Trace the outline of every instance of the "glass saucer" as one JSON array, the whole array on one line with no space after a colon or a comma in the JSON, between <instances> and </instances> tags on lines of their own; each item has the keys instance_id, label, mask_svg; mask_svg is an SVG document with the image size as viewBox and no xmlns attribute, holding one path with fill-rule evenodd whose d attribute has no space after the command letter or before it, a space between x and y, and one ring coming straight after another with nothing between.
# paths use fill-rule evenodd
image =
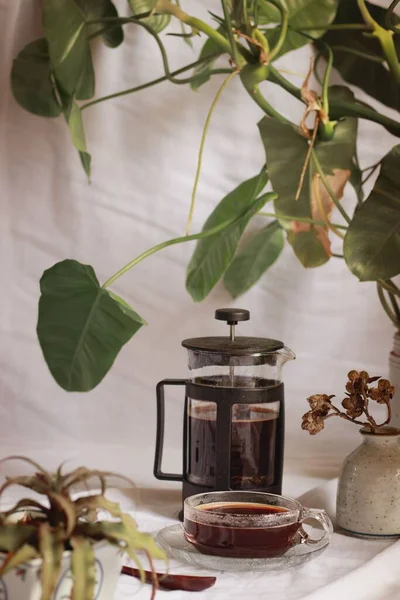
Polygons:
<instances>
[{"instance_id":1,"label":"glass saucer","mask_svg":"<svg viewBox=\"0 0 400 600\"><path fill-rule=\"evenodd\" d=\"M167 552L169 556L186 563L199 567L212 570L237 572L250 571L278 572L300 566L322 554L329 544L328 540L323 547L319 546L316 550L312 545L300 544L300 543L293 547L283 555L278 557L259 559L222 557L203 554L196 550L190 543L186 541L182 524L175 524L167 527L158 532L156 539L157 543Z\"/></svg>"}]
</instances>

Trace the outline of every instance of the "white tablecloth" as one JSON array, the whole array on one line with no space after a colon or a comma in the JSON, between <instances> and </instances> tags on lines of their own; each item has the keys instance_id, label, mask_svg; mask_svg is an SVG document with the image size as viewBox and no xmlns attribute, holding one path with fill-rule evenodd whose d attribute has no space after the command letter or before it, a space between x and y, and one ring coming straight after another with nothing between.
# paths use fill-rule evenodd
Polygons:
<instances>
[{"instance_id":1,"label":"white tablecloth","mask_svg":"<svg viewBox=\"0 0 400 600\"><path fill-rule=\"evenodd\" d=\"M398 600L400 596L400 572L398 567L400 559L400 543L387 540L362 540L335 532L328 548L322 555L300 568L284 572L279 575L256 572L242 573L227 573L197 569L171 558L170 573L212 575L218 577L214 587L194 595L193 600L251 599L290 600ZM152 533L177 521L176 516L180 500L179 490L168 490L168 483L164 489L137 490L138 501L135 515L141 529ZM325 508L334 522L335 518L335 500L337 480L331 480L299 496L300 500L308 506ZM150 599L151 587L122 575L114 600L123 600L133 597L137 600ZM177 591L173 592L157 591L158 599L187 600L193 593ZM304 486L305 479L293 476L287 478L285 491ZM131 501L127 495L116 495L127 510ZM158 563L156 568L161 569L163 564Z\"/></svg>"}]
</instances>

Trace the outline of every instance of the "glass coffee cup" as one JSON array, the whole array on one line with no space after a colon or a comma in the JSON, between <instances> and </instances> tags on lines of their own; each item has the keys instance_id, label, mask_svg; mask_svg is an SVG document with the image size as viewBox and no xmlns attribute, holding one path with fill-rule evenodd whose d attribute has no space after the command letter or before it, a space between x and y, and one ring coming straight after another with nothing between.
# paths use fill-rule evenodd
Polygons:
<instances>
[{"instance_id":1,"label":"glass coffee cup","mask_svg":"<svg viewBox=\"0 0 400 600\"><path fill-rule=\"evenodd\" d=\"M186 540L194 546L200 553L211 555L238 558L269 558L283 555L294 546L301 544L313 545L315 551L328 543L333 532L332 523L324 510L304 508L298 501L283 496L260 492L234 491L210 492L188 497L184 503L184 532ZM305 521L318 521L318 537L306 532L303 526Z\"/></svg>"}]
</instances>

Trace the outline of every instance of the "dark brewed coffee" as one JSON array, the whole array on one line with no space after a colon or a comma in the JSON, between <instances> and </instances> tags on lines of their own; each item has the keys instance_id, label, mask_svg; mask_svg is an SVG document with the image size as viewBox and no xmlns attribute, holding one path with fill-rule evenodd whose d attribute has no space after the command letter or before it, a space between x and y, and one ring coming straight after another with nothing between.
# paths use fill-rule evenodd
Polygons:
<instances>
[{"instance_id":1,"label":"dark brewed coffee","mask_svg":"<svg viewBox=\"0 0 400 600\"><path fill-rule=\"evenodd\" d=\"M233 414L231 438L231 464L230 485L231 489L247 489L264 488L273 484L275 479L275 452L278 414L277 410L255 405L238 404L233 407ZM211 487L215 485L216 463L216 406L210 403L203 406L196 406L189 415L188 429L189 435L188 470L188 480L196 484Z\"/></svg>"},{"instance_id":2,"label":"dark brewed coffee","mask_svg":"<svg viewBox=\"0 0 400 600\"><path fill-rule=\"evenodd\" d=\"M229 521L229 516L271 515L289 512L285 507L243 502L239 503L228 502L224 503L209 504L197 508L201 510L222 515L217 524L204 524L185 518L184 523L185 535L188 541L194 545L200 552L207 554L239 558L264 558L282 555L297 542L297 536L301 523L297 521L293 523L279 525L276 521L268 525L259 527L237 526L232 527ZM227 517L224 524L223 514Z\"/></svg>"}]
</instances>

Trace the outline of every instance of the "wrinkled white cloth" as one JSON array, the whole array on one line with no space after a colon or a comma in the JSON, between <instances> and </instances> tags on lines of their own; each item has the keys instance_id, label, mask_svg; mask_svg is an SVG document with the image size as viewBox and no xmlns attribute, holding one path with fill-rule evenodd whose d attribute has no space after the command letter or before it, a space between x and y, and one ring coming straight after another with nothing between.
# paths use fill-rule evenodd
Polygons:
<instances>
[{"instance_id":1,"label":"wrinkled white cloth","mask_svg":"<svg viewBox=\"0 0 400 600\"><path fill-rule=\"evenodd\" d=\"M265 574L261 572L235 573L226 573L199 569L171 558L169 571L174 574L211 575L218 577L215 586L203 592L197 593L193 600L257 599L282 600L394 600L400 598L400 572L397 567L400 563L400 543L387 540L366 540L348 536L335 532L328 548L323 554L299 568L286 571L281 574ZM135 515L141 529L153 533L168 525L177 522L176 516L179 505L179 491L144 490L140 493ZM301 495L298 499L308 507L324 508L335 522L335 502L337 483L336 478ZM131 597L133 593L136 600L145 600L150 598L150 587L128 577L122 575L114 600L124 600ZM192 593L178 591L174 592L158 591L158 598L163 599L166 593L171 600L187 600ZM126 497L121 502L128 509L129 503ZM162 568L161 563L157 563L157 568Z\"/></svg>"}]
</instances>

